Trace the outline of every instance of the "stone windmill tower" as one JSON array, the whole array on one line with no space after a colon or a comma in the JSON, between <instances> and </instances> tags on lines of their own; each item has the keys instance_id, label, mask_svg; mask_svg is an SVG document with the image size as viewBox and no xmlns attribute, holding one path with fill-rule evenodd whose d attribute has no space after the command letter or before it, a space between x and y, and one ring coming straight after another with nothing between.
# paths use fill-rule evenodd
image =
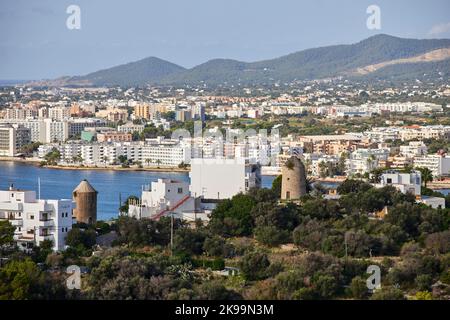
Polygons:
<instances>
[{"instance_id":1,"label":"stone windmill tower","mask_svg":"<svg viewBox=\"0 0 450 320\"><path fill-rule=\"evenodd\" d=\"M305 167L301 160L297 157L293 156L287 161L282 168L282 181L281 196L281 200L299 200L302 196L307 194L306 185L307 185L306 178L306 172Z\"/></svg>"},{"instance_id":2,"label":"stone windmill tower","mask_svg":"<svg viewBox=\"0 0 450 320\"><path fill-rule=\"evenodd\" d=\"M76 208L74 209L74 213L77 222L81 222L89 224L94 224L97 220L97 195L98 193L85 178L75 189L73 192L73 200L76 204Z\"/></svg>"}]
</instances>

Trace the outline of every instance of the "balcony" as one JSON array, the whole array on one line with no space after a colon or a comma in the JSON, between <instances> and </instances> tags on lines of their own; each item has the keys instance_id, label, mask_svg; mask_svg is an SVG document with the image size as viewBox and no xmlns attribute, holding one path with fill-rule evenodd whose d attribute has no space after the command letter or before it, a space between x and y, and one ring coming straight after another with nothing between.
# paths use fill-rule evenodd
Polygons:
<instances>
[{"instance_id":1,"label":"balcony","mask_svg":"<svg viewBox=\"0 0 450 320\"><path fill-rule=\"evenodd\" d=\"M21 219L12 219L14 220L9 220L12 226L19 227L23 226L23 220Z\"/></svg>"},{"instance_id":2,"label":"balcony","mask_svg":"<svg viewBox=\"0 0 450 320\"><path fill-rule=\"evenodd\" d=\"M34 241L34 234L22 233L14 234L13 238L15 241L19 241L28 242Z\"/></svg>"},{"instance_id":3,"label":"balcony","mask_svg":"<svg viewBox=\"0 0 450 320\"><path fill-rule=\"evenodd\" d=\"M38 223L39 227L49 227L54 226L54 221L51 219L42 220L40 219Z\"/></svg>"},{"instance_id":4,"label":"balcony","mask_svg":"<svg viewBox=\"0 0 450 320\"><path fill-rule=\"evenodd\" d=\"M38 224L40 227L44 227L53 226L53 221L51 218L51 213L47 212L40 212L39 215L39 220Z\"/></svg>"},{"instance_id":5,"label":"balcony","mask_svg":"<svg viewBox=\"0 0 450 320\"><path fill-rule=\"evenodd\" d=\"M52 240L53 242L53 238L54 239L52 234L46 234L44 235L39 235L37 238L37 240L41 241L46 240Z\"/></svg>"}]
</instances>

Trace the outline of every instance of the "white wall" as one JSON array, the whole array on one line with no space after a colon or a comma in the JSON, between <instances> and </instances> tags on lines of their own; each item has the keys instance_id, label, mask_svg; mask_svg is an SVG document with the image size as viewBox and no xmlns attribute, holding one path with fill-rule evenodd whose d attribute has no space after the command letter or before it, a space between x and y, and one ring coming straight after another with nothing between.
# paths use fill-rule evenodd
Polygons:
<instances>
[{"instance_id":1,"label":"white wall","mask_svg":"<svg viewBox=\"0 0 450 320\"><path fill-rule=\"evenodd\" d=\"M191 182L191 196L198 197L202 196L207 199L226 199L232 197L240 192L245 192L245 159L191 159L191 170L190 174Z\"/></svg>"}]
</instances>

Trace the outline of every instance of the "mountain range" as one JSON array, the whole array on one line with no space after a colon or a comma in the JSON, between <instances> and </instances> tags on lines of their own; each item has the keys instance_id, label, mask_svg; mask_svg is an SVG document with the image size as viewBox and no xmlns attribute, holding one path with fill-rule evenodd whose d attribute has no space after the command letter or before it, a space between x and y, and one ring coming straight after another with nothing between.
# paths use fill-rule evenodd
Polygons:
<instances>
[{"instance_id":1,"label":"mountain range","mask_svg":"<svg viewBox=\"0 0 450 320\"><path fill-rule=\"evenodd\" d=\"M277 81L288 82L296 80L314 80L341 77L359 79L413 80L426 74L446 79L450 77L450 39L430 39L422 40L401 38L380 34L351 45L337 45L304 50L273 59L254 62L245 62L227 59L214 59L189 69L155 57L150 57L137 61L94 72L83 76L64 77L56 79L34 82L33 85L78 86L139 86L148 84L159 85L186 85L205 84L209 85L230 84L267 84Z\"/></svg>"}]
</instances>

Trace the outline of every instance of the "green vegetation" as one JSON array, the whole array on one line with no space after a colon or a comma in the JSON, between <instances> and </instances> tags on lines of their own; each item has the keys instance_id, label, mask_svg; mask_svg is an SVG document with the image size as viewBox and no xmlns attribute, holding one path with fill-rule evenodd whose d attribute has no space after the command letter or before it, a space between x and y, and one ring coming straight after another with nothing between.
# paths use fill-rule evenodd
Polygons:
<instances>
[{"instance_id":1,"label":"green vegetation","mask_svg":"<svg viewBox=\"0 0 450 320\"><path fill-rule=\"evenodd\" d=\"M45 158L46 164L51 165L56 165L57 163L61 158L61 153L55 148L53 148L50 152L45 155Z\"/></svg>"},{"instance_id":2,"label":"green vegetation","mask_svg":"<svg viewBox=\"0 0 450 320\"><path fill-rule=\"evenodd\" d=\"M8 262L0 268L0 297L49 299L58 297L100 299L297 299L301 300L334 299L412 299L416 300L445 299L450 293L450 253L449 209L434 209L416 203L413 196L400 193L391 187L376 189L365 182L357 180L347 180L338 188L342 198L328 201L315 192L303 197L299 204L279 202L279 178L270 189L253 190L221 202L213 212L209 225L198 222L191 226L178 219L173 219L173 239L171 239L172 222L170 217L163 217L158 221L120 217L111 226L100 221L94 226L78 224L69 232L67 240L69 248L62 253L50 253L51 243L45 244L28 256L18 252L7 252ZM89 272L82 277L82 289L73 291L61 288L65 275L59 271L72 264L86 266ZM368 265L378 265L381 270L381 289L370 292L366 285ZM111 248L99 249L95 243L97 235L109 235L112 231L116 236ZM6 245L10 242L11 231L4 225L0 230ZM382 219L376 218L374 214L386 207L388 214ZM223 275L220 271L231 266L236 274ZM441 290L434 289L438 282ZM54 279L47 283L41 279Z\"/></svg>"}]
</instances>

